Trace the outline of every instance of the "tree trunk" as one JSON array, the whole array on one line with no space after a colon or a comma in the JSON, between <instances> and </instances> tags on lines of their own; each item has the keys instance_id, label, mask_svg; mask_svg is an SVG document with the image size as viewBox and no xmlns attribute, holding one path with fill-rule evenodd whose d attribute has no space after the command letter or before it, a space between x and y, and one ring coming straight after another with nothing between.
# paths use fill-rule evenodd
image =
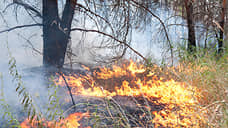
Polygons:
<instances>
[{"instance_id":1,"label":"tree trunk","mask_svg":"<svg viewBox=\"0 0 228 128\"><path fill-rule=\"evenodd\" d=\"M195 52L196 48L195 50L196 46L195 31L194 27L194 23L193 19L194 21L193 12L193 5L192 0L185 0L185 6L187 17L188 34L188 51L191 53Z\"/></svg>"},{"instance_id":2,"label":"tree trunk","mask_svg":"<svg viewBox=\"0 0 228 128\"><path fill-rule=\"evenodd\" d=\"M62 21L59 17L58 12L58 5L57 0L43 0L43 50L43 62L44 66L54 66L60 68L62 67L64 63L65 55L67 49L67 45L69 41L71 25L74 13L74 9L76 2L76 0L66 0L66 2L65 7L63 12Z\"/></svg>"},{"instance_id":3,"label":"tree trunk","mask_svg":"<svg viewBox=\"0 0 228 128\"><path fill-rule=\"evenodd\" d=\"M218 46L218 54L222 54L223 52L223 42L224 42L223 38L224 34L224 29L225 17L225 13L226 9L225 11L226 5L226 0L223 0L222 5L221 20L219 23L221 27L219 31L219 35Z\"/></svg>"}]
</instances>

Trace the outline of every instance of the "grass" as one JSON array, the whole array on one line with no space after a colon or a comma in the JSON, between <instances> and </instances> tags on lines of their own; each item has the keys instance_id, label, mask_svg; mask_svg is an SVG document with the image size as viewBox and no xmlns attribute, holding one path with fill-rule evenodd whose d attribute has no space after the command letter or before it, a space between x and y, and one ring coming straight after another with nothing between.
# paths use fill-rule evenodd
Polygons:
<instances>
[{"instance_id":1,"label":"grass","mask_svg":"<svg viewBox=\"0 0 228 128\"><path fill-rule=\"evenodd\" d=\"M211 53L205 51L201 51L194 55L189 55L185 53L182 55L179 64L170 71L169 77L170 79L170 74L174 75L172 77L179 81L187 83L187 85L196 87L201 90L203 96L197 106L201 106L202 111L206 110L207 118L206 122L200 126L205 127L228 127L228 55L227 51L223 57L219 57L215 56ZM137 126L153 127L153 123L151 121L155 116L146 108L150 106L145 96L142 100L146 106L140 106L137 108L140 115L138 117L133 114L135 113L129 113L128 107L120 105L116 100L110 97L105 97L98 102L95 101L92 97L91 103L77 103L75 108L83 109L82 111L90 110L90 115L85 122L94 127L131 127L132 122ZM23 102L27 99L30 101L30 97L23 84L21 77L17 71L16 66L16 61L11 58L9 65L11 74L17 82L18 86L16 90L22 100L22 103L25 107L24 107L32 121L37 111L32 102ZM58 117L63 118L63 113L66 113L61 110L57 93L57 89L55 85L53 85L54 93L50 95L49 99L49 103L47 113L43 113L42 117L49 117L49 119L54 120ZM9 109L5 109L5 113L12 120L9 127L13 127L15 123L19 128L17 119L14 118L13 113L11 113ZM162 71L166 70L166 72L169 68L163 66L155 68L153 64L147 65L160 75L162 75ZM136 104L141 104L133 97L131 97ZM6 103L0 105L7 105L5 108L11 107ZM1 102L5 101L2 96ZM33 110L28 109L29 105ZM73 107L67 110L73 109ZM31 112L35 114L30 114Z\"/></svg>"},{"instance_id":2,"label":"grass","mask_svg":"<svg viewBox=\"0 0 228 128\"><path fill-rule=\"evenodd\" d=\"M179 66L179 71L174 73L182 80L190 85L195 86L201 90L203 94L203 98L200 103L203 107L208 110L208 123L209 127L219 127L217 128L224 127L228 127L228 52L226 52L224 56L220 57L214 55L208 52L202 51L200 51L197 55L196 57L191 55L187 55L189 56L181 59Z\"/></svg>"}]
</instances>

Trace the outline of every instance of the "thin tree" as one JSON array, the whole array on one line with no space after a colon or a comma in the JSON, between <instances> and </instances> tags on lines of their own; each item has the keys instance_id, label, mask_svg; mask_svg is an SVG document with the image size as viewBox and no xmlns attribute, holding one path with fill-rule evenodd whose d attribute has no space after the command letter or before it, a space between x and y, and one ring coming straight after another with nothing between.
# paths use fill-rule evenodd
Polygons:
<instances>
[{"instance_id":1,"label":"thin tree","mask_svg":"<svg viewBox=\"0 0 228 128\"><path fill-rule=\"evenodd\" d=\"M193 4L194 0L185 0L185 5L186 15L188 30L188 51L191 53L195 52L196 45L195 30L193 11Z\"/></svg>"},{"instance_id":2,"label":"thin tree","mask_svg":"<svg viewBox=\"0 0 228 128\"><path fill-rule=\"evenodd\" d=\"M223 0L222 3L222 4L221 19L219 23L220 27L219 32L218 47L218 54L222 54L223 53L223 49L224 39L223 40L224 36L224 29L225 19L226 5L226 0Z\"/></svg>"}]
</instances>

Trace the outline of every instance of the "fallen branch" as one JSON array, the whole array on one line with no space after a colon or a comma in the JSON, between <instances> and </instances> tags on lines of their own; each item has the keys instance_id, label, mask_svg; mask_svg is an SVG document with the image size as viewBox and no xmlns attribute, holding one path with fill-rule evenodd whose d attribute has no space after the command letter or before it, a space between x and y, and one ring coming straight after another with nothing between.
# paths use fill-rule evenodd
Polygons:
<instances>
[{"instance_id":1,"label":"fallen branch","mask_svg":"<svg viewBox=\"0 0 228 128\"><path fill-rule=\"evenodd\" d=\"M69 86L69 84L67 82L65 77L61 71L59 71L60 76L62 76L64 80L65 84L67 87L70 94L70 95L73 105L74 106L76 105L74 100L73 97L71 89ZM74 107L74 108L75 108L76 107Z\"/></svg>"}]
</instances>

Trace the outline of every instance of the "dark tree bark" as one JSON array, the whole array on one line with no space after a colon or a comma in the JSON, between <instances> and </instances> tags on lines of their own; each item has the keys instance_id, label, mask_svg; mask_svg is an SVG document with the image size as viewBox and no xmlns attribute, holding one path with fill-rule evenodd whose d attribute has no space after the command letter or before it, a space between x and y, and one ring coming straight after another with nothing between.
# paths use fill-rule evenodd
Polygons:
<instances>
[{"instance_id":1,"label":"dark tree bark","mask_svg":"<svg viewBox=\"0 0 228 128\"><path fill-rule=\"evenodd\" d=\"M222 5L221 20L219 23L221 27L219 31L219 35L218 46L218 53L221 54L223 53L223 42L224 42L223 38L224 34L224 29L225 17L225 13L226 9L225 11L226 5L226 0L223 0Z\"/></svg>"},{"instance_id":2,"label":"dark tree bark","mask_svg":"<svg viewBox=\"0 0 228 128\"><path fill-rule=\"evenodd\" d=\"M185 0L185 6L187 17L188 34L188 51L191 53L195 52L196 43L195 34L194 23L193 19L194 21L193 12L193 4L192 2L194 1L190 0Z\"/></svg>"},{"instance_id":3,"label":"dark tree bark","mask_svg":"<svg viewBox=\"0 0 228 128\"><path fill-rule=\"evenodd\" d=\"M75 0L66 0L66 2L62 17L62 18L59 17L58 12L58 5L57 0L43 0L43 50L43 62L44 66L53 66L61 68L62 67L64 63L65 55L70 36L70 30L74 13L74 11L75 5L77 1Z\"/></svg>"}]
</instances>

